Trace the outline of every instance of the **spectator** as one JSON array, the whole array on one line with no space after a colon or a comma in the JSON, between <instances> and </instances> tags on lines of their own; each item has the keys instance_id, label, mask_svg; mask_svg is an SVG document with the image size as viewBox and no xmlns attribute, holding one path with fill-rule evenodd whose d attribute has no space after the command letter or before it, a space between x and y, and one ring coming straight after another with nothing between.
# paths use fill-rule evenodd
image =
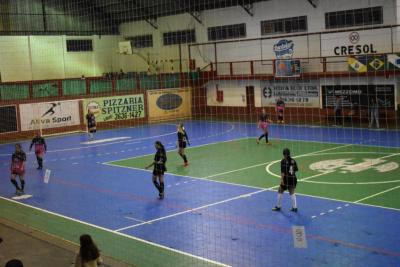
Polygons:
<instances>
[{"instance_id":1,"label":"spectator","mask_svg":"<svg viewBox=\"0 0 400 267\"><path fill-rule=\"evenodd\" d=\"M339 120L341 120L342 116L342 101L341 96L337 95L335 97L334 109L335 117L334 115L335 122L334 126L338 125Z\"/></svg>"},{"instance_id":2,"label":"spectator","mask_svg":"<svg viewBox=\"0 0 400 267\"><path fill-rule=\"evenodd\" d=\"M6 267L23 267L23 265L22 261L21 261L17 259L11 259L13 260L8 261L5 266Z\"/></svg>"},{"instance_id":3,"label":"spectator","mask_svg":"<svg viewBox=\"0 0 400 267\"><path fill-rule=\"evenodd\" d=\"M93 241L90 235L85 234L80 236L80 248L79 252L76 257L75 262L75 267L96 267L102 264L102 259L101 259L99 250L96 245Z\"/></svg>"},{"instance_id":4,"label":"spectator","mask_svg":"<svg viewBox=\"0 0 400 267\"><path fill-rule=\"evenodd\" d=\"M369 127L372 128L375 120L376 126L376 128L379 129L379 106L383 104L383 101L382 101L376 97L372 97L370 98L369 107Z\"/></svg>"},{"instance_id":5,"label":"spectator","mask_svg":"<svg viewBox=\"0 0 400 267\"><path fill-rule=\"evenodd\" d=\"M282 98L281 97L277 100L276 104L277 120L278 123L284 123L284 114L285 104Z\"/></svg>"},{"instance_id":6,"label":"spectator","mask_svg":"<svg viewBox=\"0 0 400 267\"><path fill-rule=\"evenodd\" d=\"M124 69L120 69L120 71L118 75L118 78L124 78L125 74L123 70Z\"/></svg>"}]
</instances>

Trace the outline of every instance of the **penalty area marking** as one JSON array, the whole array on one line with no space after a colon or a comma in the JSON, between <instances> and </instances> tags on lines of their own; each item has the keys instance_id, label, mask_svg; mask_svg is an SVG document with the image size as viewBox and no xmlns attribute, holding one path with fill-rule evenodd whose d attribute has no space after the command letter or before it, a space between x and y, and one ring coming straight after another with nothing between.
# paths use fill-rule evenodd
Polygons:
<instances>
[{"instance_id":1,"label":"penalty area marking","mask_svg":"<svg viewBox=\"0 0 400 267\"><path fill-rule=\"evenodd\" d=\"M12 197L13 200L21 200L28 199L33 197L33 195L25 194L26 195L16 196Z\"/></svg>"},{"instance_id":2,"label":"penalty area marking","mask_svg":"<svg viewBox=\"0 0 400 267\"><path fill-rule=\"evenodd\" d=\"M329 174L336 170L326 171L318 174L307 177L301 179L301 181L311 183L321 184L336 185L364 185L381 184L396 183L400 183L400 179L391 180L385 181L363 182L342 182L320 181L310 181L309 179L320 176L324 175ZM336 152L318 153L309 155L309 154L300 155L292 158L308 157L317 156L329 155L348 154L382 154L387 155L375 159L382 159L400 155L400 153L396 153L384 152L358 151L360 152ZM270 170L271 166L281 161L282 160L277 160L270 163L266 166L266 172L271 175L280 179L280 175L274 173Z\"/></svg>"},{"instance_id":3,"label":"penalty area marking","mask_svg":"<svg viewBox=\"0 0 400 267\"><path fill-rule=\"evenodd\" d=\"M109 138L93 140L84 142L82 142L80 143L86 145L97 144L109 142L121 140L131 139L131 137L127 136L122 136L124 137L119 137Z\"/></svg>"}]
</instances>

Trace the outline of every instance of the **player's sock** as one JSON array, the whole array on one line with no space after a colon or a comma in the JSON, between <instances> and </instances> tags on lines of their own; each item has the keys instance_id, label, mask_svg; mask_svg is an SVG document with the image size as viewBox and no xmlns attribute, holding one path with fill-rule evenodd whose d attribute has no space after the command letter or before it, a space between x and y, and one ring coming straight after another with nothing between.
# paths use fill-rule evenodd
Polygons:
<instances>
[{"instance_id":1,"label":"player's sock","mask_svg":"<svg viewBox=\"0 0 400 267\"><path fill-rule=\"evenodd\" d=\"M43 159L39 157L37 157L38 164L40 169L42 169L43 165Z\"/></svg>"},{"instance_id":2,"label":"player's sock","mask_svg":"<svg viewBox=\"0 0 400 267\"><path fill-rule=\"evenodd\" d=\"M161 182L160 185L160 192L163 193L164 191L164 182Z\"/></svg>"},{"instance_id":3,"label":"player's sock","mask_svg":"<svg viewBox=\"0 0 400 267\"><path fill-rule=\"evenodd\" d=\"M283 195L282 193L278 193L277 202L277 203L276 207L280 208L281 206L282 199Z\"/></svg>"},{"instance_id":4,"label":"player's sock","mask_svg":"<svg viewBox=\"0 0 400 267\"><path fill-rule=\"evenodd\" d=\"M270 142L268 140L268 133L265 134L266 143Z\"/></svg>"},{"instance_id":5,"label":"player's sock","mask_svg":"<svg viewBox=\"0 0 400 267\"><path fill-rule=\"evenodd\" d=\"M16 190L21 190L21 189L18 184L16 180L11 179L11 183L15 186Z\"/></svg>"},{"instance_id":6,"label":"player's sock","mask_svg":"<svg viewBox=\"0 0 400 267\"><path fill-rule=\"evenodd\" d=\"M297 203L296 196L297 195L293 194L291 196L292 203L292 207L295 209L297 209Z\"/></svg>"},{"instance_id":7,"label":"player's sock","mask_svg":"<svg viewBox=\"0 0 400 267\"><path fill-rule=\"evenodd\" d=\"M21 180L21 190L24 191L25 185L25 181L23 180Z\"/></svg>"},{"instance_id":8,"label":"player's sock","mask_svg":"<svg viewBox=\"0 0 400 267\"><path fill-rule=\"evenodd\" d=\"M262 134L259 138L258 140L261 140L265 135L266 134Z\"/></svg>"},{"instance_id":9,"label":"player's sock","mask_svg":"<svg viewBox=\"0 0 400 267\"><path fill-rule=\"evenodd\" d=\"M153 181L153 183L159 192L161 193L161 188L159 183L157 182L159 181Z\"/></svg>"},{"instance_id":10,"label":"player's sock","mask_svg":"<svg viewBox=\"0 0 400 267\"><path fill-rule=\"evenodd\" d=\"M185 163L187 163L187 158L185 154L183 154L182 157Z\"/></svg>"}]
</instances>

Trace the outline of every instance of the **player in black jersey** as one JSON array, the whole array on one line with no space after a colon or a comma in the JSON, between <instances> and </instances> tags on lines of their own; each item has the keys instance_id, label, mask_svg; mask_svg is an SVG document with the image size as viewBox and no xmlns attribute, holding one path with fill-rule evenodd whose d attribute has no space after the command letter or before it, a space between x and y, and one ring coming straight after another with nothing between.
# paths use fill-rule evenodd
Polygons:
<instances>
[{"instance_id":1,"label":"player in black jersey","mask_svg":"<svg viewBox=\"0 0 400 267\"><path fill-rule=\"evenodd\" d=\"M43 167L43 158L44 152L45 154L47 150L47 146L44 138L42 137L40 132L37 132L36 136L33 138L30 146L29 151L31 151L32 147L35 146L35 153L37 160L38 164L38 168L36 169L41 170Z\"/></svg>"},{"instance_id":2,"label":"player in black jersey","mask_svg":"<svg viewBox=\"0 0 400 267\"><path fill-rule=\"evenodd\" d=\"M97 130L96 125L96 119L94 113L93 114L92 110L88 109L88 112L86 116L88 132L89 136L91 140L94 138L94 134Z\"/></svg>"},{"instance_id":3,"label":"player in black jersey","mask_svg":"<svg viewBox=\"0 0 400 267\"><path fill-rule=\"evenodd\" d=\"M164 174L167 170L165 165L167 160L166 152L164 147L162 143L160 141L156 141L155 143L155 147L157 151L154 157L154 161L144 169L147 169L153 166L154 166L153 171L152 179L153 183L159 192L159 198L162 199L164 198ZM158 177L158 182L157 180Z\"/></svg>"},{"instance_id":4,"label":"player in black jersey","mask_svg":"<svg viewBox=\"0 0 400 267\"><path fill-rule=\"evenodd\" d=\"M284 158L281 161L281 181L280 186L278 190L278 194L277 205L271 210L276 211L281 211L281 203L283 194L285 190L288 190L291 197L292 203L292 207L289 211L297 212L297 206L295 193L295 189L297 184L297 180L296 173L298 169L296 161L290 156L290 150L286 148L283 150L283 154Z\"/></svg>"},{"instance_id":5,"label":"player in black jersey","mask_svg":"<svg viewBox=\"0 0 400 267\"><path fill-rule=\"evenodd\" d=\"M22 147L20 144L16 144L15 147L15 151L12 155L11 162L11 169L10 167L11 175L11 183L15 186L16 190L16 195L22 195L24 194L25 182L24 178L25 170L26 155L24 151L23 152ZM16 180L16 176L19 176L21 187L19 186L17 181Z\"/></svg>"},{"instance_id":6,"label":"player in black jersey","mask_svg":"<svg viewBox=\"0 0 400 267\"><path fill-rule=\"evenodd\" d=\"M269 119L267 114L264 108L262 110L262 114L261 114L259 119L258 128L261 128L263 132L263 133L257 140L257 144L258 144L260 140L265 136L266 144L271 144L268 139L268 131L269 123L273 122Z\"/></svg>"},{"instance_id":7,"label":"player in black jersey","mask_svg":"<svg viewBox=\"0 0 400 267\"><path fill-rule=\"evenodd\" d=\"M180 155L184 161L184 166L188 166L188 162L187 158L185 154L185 149L187 145L190 145L189 139L187 134L183 125L183 123L180 123L178 126L177 131L177 135L178 139L177 144L179 156Z\"/></svg>"}]
</instances>

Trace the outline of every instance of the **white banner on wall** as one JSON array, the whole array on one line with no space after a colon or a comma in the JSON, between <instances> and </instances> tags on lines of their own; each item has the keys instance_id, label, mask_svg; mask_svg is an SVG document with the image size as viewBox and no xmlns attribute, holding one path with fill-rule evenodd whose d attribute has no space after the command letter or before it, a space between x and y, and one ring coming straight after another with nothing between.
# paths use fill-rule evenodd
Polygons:
<instances>
[{"instance_id":1,"label":"white banner on wall","mask_svg":"<svg viewBox=\"0 0 400 267\"><path fill-rule=\"evenodd\" d=\"M79 105L79 101L55 101L53 102L35 103L27 104L23 104L19 105L20 112L21 130L25 131L69 126L80 125Z\"/></svg>"},{"instance_id":2,"label":"white banner on wall","mask_svg":"<svg viewBox=\"0 0 400 267\"><path fill-rule=\"evenodd\" d=\"M270 81L261 81L261 100L262 106L266 106L268 107L275 106L278 99L282 98L285 103L286 107L320 107L319 81L297 81L292 81L284 82Z\"/></svg>"},{"instance_id":3,"label":"white banner on wall","mask_svg":"<svg viewBox=\"0 0 400 267\"><path fill-rule=\"evenodd\" d=\"M369 54L384 53L391 52L392 48L392 42L391 37L392 35L390 28L385 29L379 29L371 30L355 31L321 34L321 56L344 56L364 54Z\"/></svg>"}]
</instances>

